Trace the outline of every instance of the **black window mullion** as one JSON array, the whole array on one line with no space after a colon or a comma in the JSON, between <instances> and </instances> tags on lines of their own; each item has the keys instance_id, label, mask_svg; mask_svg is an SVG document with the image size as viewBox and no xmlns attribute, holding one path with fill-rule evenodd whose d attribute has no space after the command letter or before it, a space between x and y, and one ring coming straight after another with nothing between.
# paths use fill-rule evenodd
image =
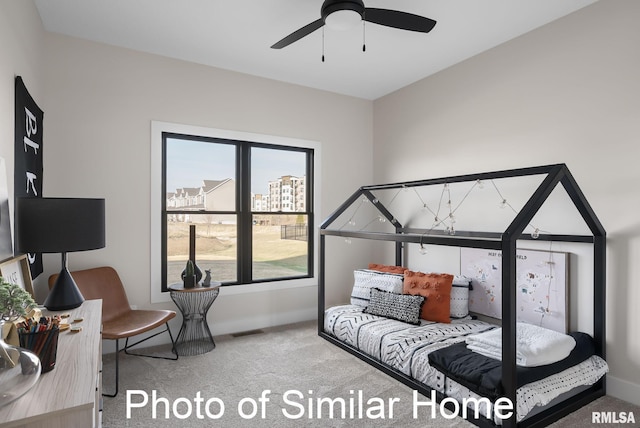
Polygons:
<instances>
[{"instance_id":1,"label":"black window mullion","mask_svg":"<svg viewBox=\"0 0 640 428\"><path fill-rule=\"evenodd\" d=\"M166 170L167 164L166 155L167 133L162 132L162 149L161 166L162 170L161 193L161 238L161 290L164 292L168 291L167 276L167 210L166 201L167 197L166 182Z\"/></svg>"},{"instance_id":2,"label":"black window mullion","mask_svg":"<svg viewBox=\"0 0 640 428\"><path fill-rule=\"evenodd\" d=\"M252 238L251 184L250 169L250 160L251 156L250 149L250 145L246 143L239 144L240 152L238 157L240 162L238 169L240 188L238 228L238 257L239 283L244 284L252 282Z\"/></svg>"},{"instance_id":3,"label":"black window mullion","mask_svg":"<svg viewBox=\"0 0 640 428\"><path fill-rule=\"evenodd\" d=\"M305 209L307 217L307 272L310 276L314 270L314 251L315 246L314 241L313 225L315 224L314 217L315 207L313 206L314 196L313 191L314 187L313 178L315 176L314 167L314 150L310 150L306 152L306 166L305 189Z\"/></svg>"}]
</instances>

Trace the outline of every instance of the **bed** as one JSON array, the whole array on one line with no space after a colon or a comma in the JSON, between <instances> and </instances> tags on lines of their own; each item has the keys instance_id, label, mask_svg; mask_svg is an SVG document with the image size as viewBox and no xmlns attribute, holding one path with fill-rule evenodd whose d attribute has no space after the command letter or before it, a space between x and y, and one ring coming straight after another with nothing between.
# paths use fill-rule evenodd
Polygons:
<instances>
[{"instance_id":1,"label":"bed","mask_svg":"<svg viewBox=\"0 0 640 428\"><path fill-rule=\"evenodd\" d=\"M515 404L515 411L506 418L497 417L489 405L480 408L480 415L466 415L469 420L479 426L545 426L605 394L605 375L608 369L605 359L605 232L565 164L364 187L360 188L322 224L320 232L320 272L318 318L319 335L426 396L432 396L450 406L452 399L462 403L471 398L488 398L491 404L504 397ZM390 294L410 294L379 286L359 287L358 282L345 284L326 284L326 239L333 235L347 240L360 239L388 242L394 245L395 265L407 272L408 247L430 245L461 248L483 248L502 252L500 320L481 320L472 313L453 315L459 302L448 301L452 316L448 321L419 319L405 314L397 316L389 306L371 311L375 288L377 301L387 299ZM588 334L573 331L565 337L571 337L579 351L544 366L548 371L524 370L519 365L518 322L516 287L508 286L516 283L517 241L532 240L548 242L586 243L592 246L593 257L591 293L593 304L593 322ZM400 224L401 215L392 208L400 192L415 191L422 203L428 199L413 189L425 186L443 187L441 196L450 191L448 186L458 183L473 183L472 188L481 182L531 176L541 177L504 229L499 231L453 230L453 223L440 222L441 229L432 226L417 228ZM588 229L589 234L557 233L523 233L557 186L561 187ZM364 201L379 214L379 218L387 224L387 230L369 230L351 227L353 214ZM480 361L468 345L467 340L488 333L500 344L497 354ZM351 303L325 307L326 287L343 287L351 290ZM466 369L455 372L461 361L472 361L471 366L484 367L480 372ZM385 201L381 191L393 191L392 196ZM452 221L458 205L448 212ZM468 190L461 198L471 200ZM434 218L446 217L438 210ZM393 297L394 307L398 305L397 298ZM427 296L423 302L434 301Z\"/></svg>"},{"instance_id":2,"label":"bed","mask_svg":"<svg viewBox=\"0 0 640 428\"><path fill-rule=\"evenodd\" d=\"M413 326L407 323L379 316L364 313L362 307L350 305L332 307L326 311L324 331L343 343L361 351L367 355L442 394L460 401L467 397L488 397L493 401L505 394L501 388L481 387L488 382L473 386L456 381L451 372L437 370L429 357L438 351L454 350L459 353L464 349L465 336L497 328L493 325L469 318L454 320L449 324L426 322L419 326ZM591 386L604 376L608 370L606 362L592 352L589 357L562 370L557 370L552 376L546 376L520 386L517 390L516 420L519 422L537 408L546 406L560 396L576 388ZM481 408L481 415L499 426L502 421L485 406ZM492 369L499 369L498 359Z\"/></svg>"}]
</instances>

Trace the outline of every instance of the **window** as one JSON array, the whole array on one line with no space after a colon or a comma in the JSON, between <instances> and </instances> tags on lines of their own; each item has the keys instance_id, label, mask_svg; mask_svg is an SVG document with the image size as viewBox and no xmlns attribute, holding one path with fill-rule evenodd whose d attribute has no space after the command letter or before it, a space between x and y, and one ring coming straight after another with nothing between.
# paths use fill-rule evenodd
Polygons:
<instances>
[{"instance_id":1,"label":"window","mask_svg":"<svg viewBox=\"0 0 640 428\"><path fill-rule=\"evenodd\" d=\"M196 264L201 271L210 269L213 280L230 285L284 281L314 277L314 211L313 190L315 149L307 144L297 145L275 144L268 139L252 141L199 134L175 132L162 129L153 133L160 139L161 174L160 205L160 236L159 266L162 291L166 291L168 285L179 281L189 254L189 230L195 225L196 243Z\"/></svg>"}]
</instances>

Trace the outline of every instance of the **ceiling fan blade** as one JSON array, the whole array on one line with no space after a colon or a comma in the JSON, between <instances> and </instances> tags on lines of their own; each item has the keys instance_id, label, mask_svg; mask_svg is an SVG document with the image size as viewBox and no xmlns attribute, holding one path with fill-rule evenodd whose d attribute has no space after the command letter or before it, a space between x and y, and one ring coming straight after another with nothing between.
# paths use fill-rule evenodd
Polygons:
<instances>
[{"instance_id":1,"label":"ceiling fan blade","mask_svg":"<svg viewBox=\"0 0 640 428\"><path fill-rule=\"evenodd\" d=\"M308 35L316 30L320 28L324 25L323 19L319 19L297 30L271 46L272 49L280 49L285 47L291 44Z\"/></svg>"},{"instance_id":2,"label":"ceiling fan blade","mask_svg":"<svg viewBox=\"0 0 640 428\"><path fill-rule=\"evenodd\" d=\"M384 9L372 8L365 8L364 19L366 21L386 26L405 30L428 33L436 25L436 21L425 17L405 12Z\"/></svg>"}]
</instances>

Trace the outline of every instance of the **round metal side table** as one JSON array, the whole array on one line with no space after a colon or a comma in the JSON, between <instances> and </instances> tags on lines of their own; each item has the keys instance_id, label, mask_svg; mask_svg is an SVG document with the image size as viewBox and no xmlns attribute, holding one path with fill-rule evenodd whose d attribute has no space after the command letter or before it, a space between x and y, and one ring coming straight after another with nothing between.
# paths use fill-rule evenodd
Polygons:
<instances>
[{"instance_id":1,"label":"round metal side table","mask_svg":"<svg viewBox=\"0 0 640 428\"><path fill-rule=\"evenodd\" d=\"M183 320L180 330L176 339L176 353L181 356L188 356L197 355L209 352L215 348L215 344L207 322L207 312L219 294L220 288L220 282L215 282L209 287L198 286L193 288L184 288L182 283L171 284L168 288L172 299L182 314Z\"/></svg>"}]
</instances>

